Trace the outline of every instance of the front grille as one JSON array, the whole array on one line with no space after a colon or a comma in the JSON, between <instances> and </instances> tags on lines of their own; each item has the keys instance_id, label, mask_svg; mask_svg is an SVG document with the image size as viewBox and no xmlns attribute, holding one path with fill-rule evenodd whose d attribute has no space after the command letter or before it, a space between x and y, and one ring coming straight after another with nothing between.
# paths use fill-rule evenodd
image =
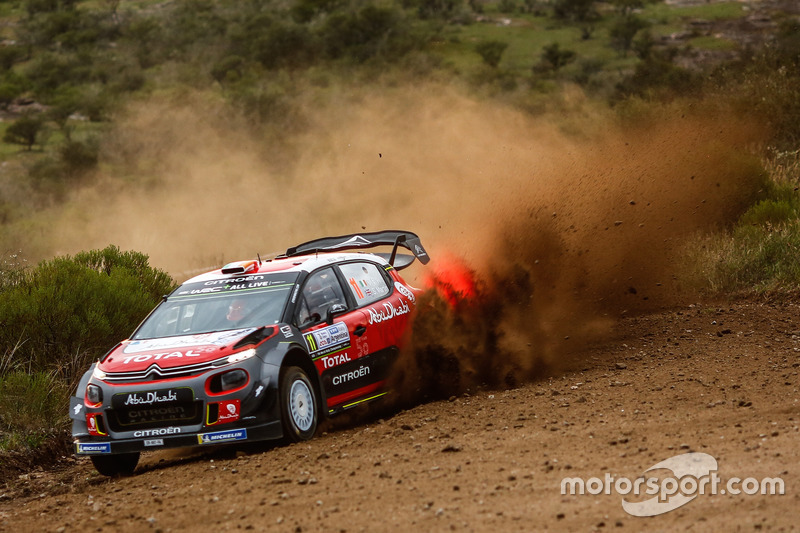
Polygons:
<instances>
[{"instance_id":1,"label":"front grille","mask_svg":"<svg viewBox=\"0 0 800 533\"><path fill-rule=\"evenodd\" d=\"M202 420L202 401L195 400L193 390L187 387L141 391L114 394L112 398L111 408L106 411L110 428L115 431L122 431L155 427L161 427L166 423L177 426L199 424Z\"/></svg>"},{"instance_id":2,"label":"front grille","mask_svg":"<svg viewBox=\"0 0 800 533\"><path fill-rule=\"evenodd\" d=\"M217 360L178 367L162 369L157 363L150 365L147 369L139 371L107 373L102 380L112 383L133 382L156 381L168 379L191 377L198 375L209 370L223 366L229 361L227 356Z\"/></svg>"}]
</instances>

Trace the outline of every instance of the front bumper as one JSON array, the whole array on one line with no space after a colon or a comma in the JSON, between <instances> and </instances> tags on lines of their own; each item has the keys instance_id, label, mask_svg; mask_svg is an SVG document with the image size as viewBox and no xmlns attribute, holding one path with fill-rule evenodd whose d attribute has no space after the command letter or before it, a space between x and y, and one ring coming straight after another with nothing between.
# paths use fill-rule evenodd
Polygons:
<instances>
[{"instance_id":1,"label":"front bumper","mask_svg":"<svg viewBox=\"0 0 800 533\"><path fill-rule=\"evenodd\" d=\"M150 436L146 438L120 439L112 439L90 436L76 438L74 442L75 446L75 453L79 455L94 455L115 454L157 450L162 449L214 444L222 444L246 441L277 439L283 436L280 420L276 420L267 423L245 427L238 427L234 424L230 424L228 428L202 432L191 432L186 434L163 436Z\"/></svg>"},{"instance_id":2,"label":"front bumper","mask_svg":"<svg viewBox=\"0 0 800 533\"><path fill-rule=\"evenodd\" d=\"M91 378L84 381L102 388L102 404L95 407L78 395L71 398L70 415L73 420L72 432L77 455L117 454L159 449L273 439L282 437L277 387L279 368L255 357L238 365L215 369L187 378L141 382L113 382ZM246 385L228 392L212 391L209 385L216 375L236 369L244 370L249 375ZM86 390L84 383L78 394Z\"/></svg>"}]
</instances>

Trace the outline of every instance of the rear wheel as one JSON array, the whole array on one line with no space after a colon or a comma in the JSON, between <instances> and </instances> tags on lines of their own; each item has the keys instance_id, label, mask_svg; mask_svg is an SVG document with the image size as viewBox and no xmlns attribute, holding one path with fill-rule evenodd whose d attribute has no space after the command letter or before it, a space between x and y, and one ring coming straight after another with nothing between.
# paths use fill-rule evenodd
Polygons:
<instances>
[{"instance_id":1,"label":"rear wheel","mask_svg":"<svg viewBox=\"0 0 800 533\"><path fill-rule=\"evenodd\" d=\"M112 455L101 455L91 456L92 462L95 468L100 474L111 477L120 475L127 476L131 475L134 471L139 461L140 453L138 452Z\"/></svg>"},{"instance_id":2,"label":"rear wheel","mask_svg":"<svg viewBox=\"0 0 800 533\"><path fill-rule=\"evenodd\" d=\"M282 374L280 387L281 409L281 418L285 437L291 442L296 442L308 440L312 438L317 428L318 414L315 390L305 371L298 367L290 367Z\"/></svg>"}]
</instances>

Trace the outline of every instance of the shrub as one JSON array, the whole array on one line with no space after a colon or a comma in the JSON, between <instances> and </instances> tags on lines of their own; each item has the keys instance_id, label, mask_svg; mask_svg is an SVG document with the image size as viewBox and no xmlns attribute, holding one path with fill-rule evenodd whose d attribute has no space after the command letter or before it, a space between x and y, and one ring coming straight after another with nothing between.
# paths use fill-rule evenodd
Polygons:
<instances>
[{"instance_id":1,"label":"shrub","mask_svg":"<svg viewBox=\"0 0 800 533\"><path fill-rule=\"evenodd\" d=\"M714 292L726 294L747 293L776 295L784 293L797 293L800 288L800 222L796 219L778 229L761 226L740 226L731 234L712 237L706 241L704 252L700 258L706 285Z\"/></svg>"},{"instance_id":2,"label":"shrub","mask_svg":"<svg viewBox=\"0 0 800 533\"><path fill-rule=\"evenodd\" d=\"M33 433L49 433L65 423L67 419L67 409L69 405L69 392L65 383L61 382L51 373L40 372L28 373L20 371L14 371L0 376L0 432L5 433L9 432L26 434Z\"/></svg>"},{"instance_id":3,"label":"shrub","mask_svg":"<svg viewBox=\"0 0 800 533\"><path fill-rule=\"evenodd\" d=\"M692 284L719 294L752 294L774 296L800 293L800 197L792 184L773 181L776 176L773 172L773 180L763 188L763 198L754 204L741 216L732 230L697 239L690 243L686 262L688 269L686 276Z\"/></svg>"},{"instance_id":4,"label":"shrub","mask_svg":"<svg viewBox=\"0 0 800 533\"><path fill-rule=\"evenodd\" d=\"M394 8L368 5L355 12L337 12L329 16L319 32L323 53L333 59L348 57L362 63L377 56L387 60L394 60L404 55L417 44L410 35L410 28L402 12Z\"/></svg>"},{"instance_id":5,"label":"shrub","mask_svg":"<svg viewBox=\"0 0 800 533\"><path fill-rule=\"evenodd\" d=\"M509 45L505 42L497 40L490 40L477 43L475 47L476 52L481 56L485 64L495 69L499 64L505 51Z\"/></svg>"},{"instance_id":6,"label":"shrub","mask_svg":"<svg viewBox=\"0 0 800 533\"><path fill-rule=\"evenodd\" d=\"M313 38L309 31L303 26L288 24L279 24L275 23L252 42L254 58L260 62L264 67L270 69L284 67L284 68L306 66L313 58Z\"/></svg>"},{"instance_id":7,"label":"shrub","mask_svg":"<svg viewBox=\"0 0 800 533\"><path fill-rule=\"evenodd\" d=\"M500 0L497 6L498 12L506 14L511 14L515 13L517 9L517 5L515 0Z\"/></svg>"},{"instance_id":8,"label":"shrub","mask_svg":"<svg viewBox=\"0 0 800 533\"><path fill-rule=\"evenodd\" d=\"M98 147L96 142L67 141L60 149L61 159L64 165L66 172L73 175L80 175L95 168L98 163Z\"/></svg>"},{"instance_id":9,"label":"shrub","mask_svg":"<svg viewBox=\"0 0 800 533\"><path fill-rule=\"evenodd\" d=\"M165 293L171 290L173 282L167 274L149 266L147 256L136 252L122 252L114 245L104 249L78 253L73 257L61 257L40 263L35 269L30 270L21 282L3 290L0 305L0 350L15 349L11 366L38 372L56 371L69 383L79 376L89 363L131 332Z\"/></svg>"},{"instance_id":10,"label":"shrub","mask_svg":"<svg viewBox=\"0 0 800 533\"><path fill-rule=\"evenodd\" d=\"M595 0L555 0L552 4L555 18L563 20L569 20L575 22L581 22L589 20L593 20L597 18L597 12L594 5Z\"/></svg>"},{"instance_id":11,"label":"shrub","mask_svg":"<svg viewBox=\"0 0 800 533\"><path fill-rule=\"evenodd\" d=\"M611 39L611 46L626 55L631 48L635 37L638 32L648 27L648 23L635 15L627 15L619 18L614 22L609 30L609 36Z\"/></svg>"},{"instance_id":12,"label":"shrub","mask_svg":"<svg viewBox=\"0 0 800 533\"><path fill-rule=\"evenodd\" d=\"M461 8L464 3L460 0L420 0L418 7L418 16L422 19L448 19L454 16Z\"/></svg>"},{"instance_id":13,"label":"shrub","mask_svg":"<svg viewBox=\"0 0 800 533\"><path fill-rule=\"evenodd\" d=\"M0 47L0 69L4 72L12 68L12 66L23 58L25 54L22 47L15 45L7 45Z\"/></svg>"},{"instance_id":14,"label":"shrub","mask_svg":"<svg viewBox=\"0 0 800 533\"><path fill-rule=\"evenodd\" d=\"M23 116L7 127L2 140L9 143L22 145L30 152L37 139L43 127L43 121L37 117Z\"/></svg>"},{"instance_id":15,"label":"shrub","mask_svg":"<svg viewBox=\"0 0 800 533\"><path fill-rule=\"evenodd\" d=\"M546 73L550 72L557 73L563 67L576 60L576 52L566 49L561 49L557 41L543 47L539 62L535 64L532 69L534 73Z\"/></svg>"},{"instance_id":16,"label":"shrub","mask_svg":"<svg viewBox=\"0 0 800 533\"><path fill-rule=\"evenodd\" d=\"M739 226L776 226L787 223L797 218L798 212L798 207L796 202L792 202L788 200L777 200L769 199L767 200L762 200L750 208L741 218L739 222Z\"/></svg>"}]
</instances>

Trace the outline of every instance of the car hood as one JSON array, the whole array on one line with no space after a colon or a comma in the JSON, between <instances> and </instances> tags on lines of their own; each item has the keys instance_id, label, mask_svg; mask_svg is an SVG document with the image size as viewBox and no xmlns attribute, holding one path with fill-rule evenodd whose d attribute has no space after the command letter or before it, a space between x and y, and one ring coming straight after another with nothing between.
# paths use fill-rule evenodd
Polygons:
<instances>
[{"instance_id":1,"label":"car hood","mask_svg":"<svg viewBox=\"0 0 800 533\"><path fill-rule=\"evenodd\" d=\"M108 373L127 372L144 370L155 364L164 369L209 362L234 353L235 344L259 328L247 328L201 334L138 340L126 340L113 349L98 366L101 370Z\"/></svg>"}]
</instances>

